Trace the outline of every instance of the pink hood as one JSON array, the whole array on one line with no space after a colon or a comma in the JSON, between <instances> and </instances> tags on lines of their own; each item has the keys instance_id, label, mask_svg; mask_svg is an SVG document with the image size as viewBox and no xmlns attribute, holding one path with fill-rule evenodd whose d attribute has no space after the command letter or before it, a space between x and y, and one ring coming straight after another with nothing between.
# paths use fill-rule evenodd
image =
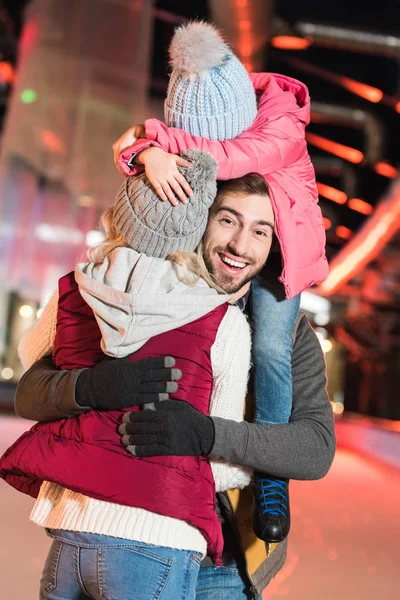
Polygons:
<instances>
[{"instance_id":1,"label":"pink hood","mask_svg":"<svg viewBox=\"0 0 400 600\"><path fill-rule=\"evenodd\" d=\"M282 116L282 113L293 115L306 126L310 123L310 97L307 87L301 82L297 80L283 75L270 73L252 73L250 76L256 93L261 96L259 103L259 110L263 107L268 113L268 118L271 119ZM263 93L267 90L266 94Z\"/></svg>"}]
</instances>

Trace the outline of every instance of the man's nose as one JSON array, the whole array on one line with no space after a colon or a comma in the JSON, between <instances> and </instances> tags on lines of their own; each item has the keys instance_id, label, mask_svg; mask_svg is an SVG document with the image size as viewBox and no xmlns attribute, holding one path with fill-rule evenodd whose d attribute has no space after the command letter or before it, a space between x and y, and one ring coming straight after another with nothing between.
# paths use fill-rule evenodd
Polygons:
<instances>
[{"instance_id":1,"label":"man's nose","mask_svg":"<svg viewBox=\"0 0 400 600\"><path fill-rule=\"evenodd\" d=\"M236 232L232 238L229 245L234 253L235 253L239 256L242 256L248 253L248 237L245 231L241 230Z\"/></svg>"}]
</instances>

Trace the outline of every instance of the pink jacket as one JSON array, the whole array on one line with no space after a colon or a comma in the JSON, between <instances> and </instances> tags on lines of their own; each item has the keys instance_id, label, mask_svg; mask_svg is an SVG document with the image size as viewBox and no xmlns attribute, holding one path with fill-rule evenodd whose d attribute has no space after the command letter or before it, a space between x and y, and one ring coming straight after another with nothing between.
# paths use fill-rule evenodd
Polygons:
<instances>
[{"instance_id":1,"label":"pink jacket","mask_svg":"<svg viewBox=\"0 0 400 600\"><path fill-rule=\"evenodd\" d=\"M311 286L324 280L328 273L328 265L325 255L325 231L319 206L314 170L309 156L305 139L305 130L310 118L310 98L306 86L297 80L278 74L260 73L251 75L254 87L259 97L259 108L257 116L251 127L233 140L219 141L197 138L182 130L168 127L156 119L145 120L146 139L140 139L120 155L120 164L126 175L135 174L141 167L129 167L128 163L132 156L150 145L155 145L169 152L177 154L188 148L198 148L213 155L219 164L218 179L224 180L240 177L250 172L258 172L264 175L269 187L276 222L275 231L280 243L283 267L280 278L288 298L295 296Z\"/></svg>"}]
</instances>

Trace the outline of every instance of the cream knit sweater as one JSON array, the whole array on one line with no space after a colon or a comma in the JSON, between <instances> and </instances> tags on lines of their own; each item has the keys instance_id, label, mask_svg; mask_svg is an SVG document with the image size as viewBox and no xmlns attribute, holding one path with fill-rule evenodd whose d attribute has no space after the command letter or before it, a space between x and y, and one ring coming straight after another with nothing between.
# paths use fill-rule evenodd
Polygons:
<instances>
[{"instance_id":1,"label":"cream knit sweater","mask_svg":"<svg viewBox=\"0 0 400 600\"><path fill-rule=\"evenodd\" d=\"M206 541L197 529L182 521L150 512L139 508L123 506L90 498L48 482L44 482L31 514L31 520L43 527L101 534L179 549L197 551L204 555L206 551ZM237 307L230 306L221 323L211 353L214 378L210 406L210 415L242 422L250 361L250 330L246 318ZM18 349L21 360L26 369L34 362L52 351L56 328L58 296L56 292L48 302L40 318L25 335L21 341ZM218 461L211 461L217 491L223 491L237 487L244 487L249 483L251 476L250 470Z\"/></svg>"}]
</instances>

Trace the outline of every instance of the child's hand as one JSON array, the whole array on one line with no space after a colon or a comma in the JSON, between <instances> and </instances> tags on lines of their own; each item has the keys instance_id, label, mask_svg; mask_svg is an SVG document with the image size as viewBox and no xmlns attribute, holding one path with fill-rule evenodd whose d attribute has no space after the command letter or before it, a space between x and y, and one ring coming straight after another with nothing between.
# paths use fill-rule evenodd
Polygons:
<instances>
[{"instance_id":1,"label":"child's hand","mask_svg":"<svg viewBox=\"0 0 400 600\"><path fill-rule=\"evenodd\" d=\"M153 147L149 147L139 153L136 159L137 163L144 165L146 174L150 182L161 200L164 201L168 200L175 207L178 203L177 197L184 204L188 204L188 197L193 196L193 191L183 176L179 171L177 166L190 167L191 163L177 155L170 154L159 148Z\"/></svg>"},{"instance_id":2,"label":"child's hand","mask_svg":"<svg viewBox=\"0 0 400 600\"><path fill-rule=\"evenodd\" d=\"M123 171L119 165L119 161L118 160L121 153L127 148L135 143L137 139L146 137L145 129L143 124L133 126L124 133L120 137L112 146L115 164L118 170L124 175Z\"/></svg>"}]
</instances>

